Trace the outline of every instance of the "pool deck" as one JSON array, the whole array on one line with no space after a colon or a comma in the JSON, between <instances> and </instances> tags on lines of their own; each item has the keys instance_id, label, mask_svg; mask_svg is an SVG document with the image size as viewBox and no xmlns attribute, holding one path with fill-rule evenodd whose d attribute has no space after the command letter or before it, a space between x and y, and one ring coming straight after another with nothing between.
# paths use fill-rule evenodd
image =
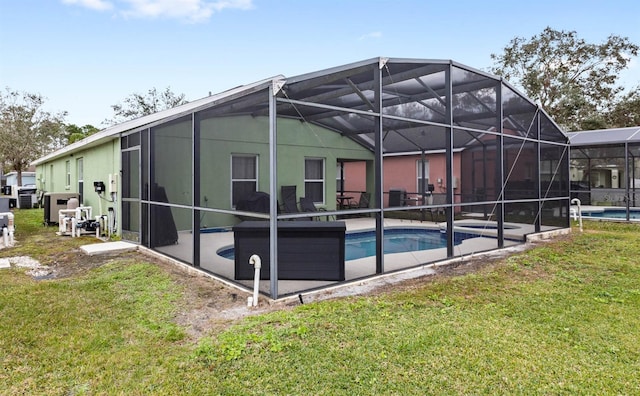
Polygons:
<instances>
[{"instance_id":1,"label":"pool deck","mask_svg":"<svg viewBox=\"0 0 640 396\"><path fill-rule=\"evenodd\" d=\"M604 212L604 210L610 210L615 209L619 210L623 208L621 207L611 207L599 206L585 205L581 205L580 207L580 211L583 212ZM572 208L577 208L577 206L572 206Z\"/></svg>"},{"instance_id":2,"label":"pool deck","mask_svg":"<svg viewBox=\"0 0 640 396\"><path fill-rule=\"evenodd\" d=\"M200 237L201 252L200 263L201 268L219 276L249 288L253 287L253 281L234 281L235 275L234 260L223 258L217 254L218 250L234 246L233 232L228 232L203 233ZM495 229L469 228L463 227L468 224L480 228L485 224L493 225L496 223L473 219L456 221L454 226L456 231L478 234L478 238L469 238L454 247L454 255L465 256L498 248ZM384 254L384 272L404 270L447 259L446 248L389 254ZM345 266L345 281L351 281L376 275L376 256L346 261ZM187 262L191 261L192 242L190 233L181 233L177 244L155 248L160 252ZM279 280L278 285L279 294L289 294L301 291L322 288L336 284L332 281ZM531 225L507 223L509 229L505 229L505 247L512 246L522 243L524 235L534 233L536 229ZM441 230L446 229L446 223L422 222L414 220L385 219L384 228L415 228ZM341 220L345 222L347 232L375 229L375 218L354 218ZM269 294L270 280L262 280L260 284L260 291Z\"/></svg>"},{"instance_id":3,"label":"pool deck","mask_svg":"<svg viewBox=\"0 0 640 396\"><path fill-rule=\"evenodd\" d=\"M627 221L626 218L616 217L608 217L602 216L592 217L587 214L594 213L603 213L606 211L614 211L618 212L622 211L626 211L626 207L620 206L602 206L584 205L580 205L580 211L583 216L583 218L591 220L606 220L623 221ZM630 211L636 214L640 213L640 208L634 207L630 207ZM577 208L577 206L573 205L571 207L572 213L571 211L572 218L574 213ZM640 219L636 218L632 218L629 220L635 222L640 221Z\"/></svg>"}]
</instances>

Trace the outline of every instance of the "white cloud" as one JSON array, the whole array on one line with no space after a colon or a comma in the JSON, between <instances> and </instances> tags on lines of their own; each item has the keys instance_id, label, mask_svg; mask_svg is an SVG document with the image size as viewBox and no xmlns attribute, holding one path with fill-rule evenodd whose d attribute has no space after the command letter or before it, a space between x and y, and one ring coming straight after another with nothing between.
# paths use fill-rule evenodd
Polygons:
<instances>
[{"instance_id":1,"label":"white cloud","mask_svg":"<svg viewBox=\"0 0 640 396\"><path fill-rule=\"evenodd\" d=\"M97 10L103 10L113 8L117 8L116 12L124 17L131 18L164 18L184 20L191 22L202 22L208 20L214 13L229 9L249 10L253 8L253 0L143 0L118 0L115 6L104 0L61 0L66 4L71 4L78 5Z\"/></svg>"},{"instance_id":2,"label":"white cloud","mask_svg":"<svg viewBox=\"0 0 640 396\"><path fill-rule=\"evenodd\" d=\"M213 7L216 11L221 11L227 8L237 9L244 10L248 10L253 8L253 0L220 0L212 3Z\"/></svg>"},{"instance_id":3,"label":"white cloud","mask_svg":"<svg viewBox=\"0 0 640 396\"><path fill-rule=\"evenodd\" d=\"M382 32L376 31L378 32L371 32L363 35L359 37L359 40L374 39L381 38L382 36Z\"/></svg>"},{"instance_id":4,"label":"white cloud","mask_svg":"<svg viewBox=\"0 0 640 396\"><path fill-rule=\"evenodd\" d=\"M113 8L113 4L107 1L101 0L62 0L63 4L77 5L95 10L102 11L108 10Z\"/></svg>"}]
</instances>

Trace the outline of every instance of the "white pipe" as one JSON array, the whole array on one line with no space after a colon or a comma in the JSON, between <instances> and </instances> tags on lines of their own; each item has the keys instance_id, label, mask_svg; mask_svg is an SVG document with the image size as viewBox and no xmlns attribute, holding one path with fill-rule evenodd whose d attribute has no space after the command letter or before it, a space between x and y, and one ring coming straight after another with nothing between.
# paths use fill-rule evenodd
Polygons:
<instances>
[{"instance_id":1,"label":"white pipe","mask_svg":"<svg viewBox=\"0 0 640 396\"><path fill-rule=\"evenodd\" d=\"M257 306L258 304L259 283L260 279L261 260L258 255L254 254L249 259L249 264L254 265L254 286L253 297L250 302L253 306Z\"/></svg>"},{"instance_id":2,"label":"white pipe","mask_svg":"<svg viewBox=\"0 0 640 396\"><path fill-rule=\"evenodd\" d=\"M14 219L14 214L12 213L8 213L8 228L9 238L9 242L12 246L14 243L14 234L15 230Z\"/></svg>"},{"instance_id":3,"label":"white pipe","mask_svg":"<svg viewBox=\"0 0 640 396\"><path fill-rule=\"evenodd\" d=\"M575 198L571 200L571 204L576 204L577 206L577 214L579 221L579 226L580 232L583 232L582 216L581 211L581 207L580 209L581 203L580 199L576 198Z\"/></svg>"},{"instance_id":4,"label":"white pipe","mask_svg":"<svg viewBox=\"0 0 640 396\"><path fill-rule=\"evenodd\" d=\"M9 247L13 245L14 239L14 229L15 231L14 222L14 217L13 213L9 212L0 213L0 218L4 218L6 215L8 221L7 226L2 228L3 239L4 247Z\"/></svg>"},{"instance_id":5,"label":"white pipe","mask_svg":"<svg viewBox=\"0 0 640 396\"><path fill-rule=\"evenodd\" d=\"M110 240L111 235L110 230L108 224L109 220L107 215L101 215L95 217L95 220L98 225L96 229L96 237L99 238L105 237Z\"/></svg>"},{"instance_id":6,"label":"white pipe","mask_svg":"<svg viewBox=\"0 0 640 396\"><path fill-rule=\"evenodd\" d=\"M61 209L58 211L59 227L59 231L62 235L68 232L68 222L67 224L68 217L67 215L71 214L75 214L75 209Z\"/></svg>"}]
</instances>

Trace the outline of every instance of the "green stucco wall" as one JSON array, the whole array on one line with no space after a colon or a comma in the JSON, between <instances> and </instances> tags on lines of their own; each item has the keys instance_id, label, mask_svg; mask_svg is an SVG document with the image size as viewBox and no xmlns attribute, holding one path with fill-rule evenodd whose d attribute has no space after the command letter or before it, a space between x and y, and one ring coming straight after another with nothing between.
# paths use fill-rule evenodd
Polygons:
<instances>
[{"instance_id":1,"label":"green stucco wall","mask_svg":"<svg viewBox=\"0 0 640 396\"><path fill-rule=\"evenodd\" d=\"M120 154L119 139L117 138L101 145L77 151L63 157L36 166L36 185L39 190L46 192L79 192L78 177L78 160L82 158L83 168L83 205L92 207L93 216L108 214L108 208L115 205L100 199L94 189L93 182L102 180L107 186L109 181L109 174L118 175L120 170ZM66 173L66 164L68 160L70 165L71 182L67 186ZM98 212L101 204L103 213ZM110 198L107 191L105 197ZM115 210L119 213L119 207Z\"/></svg>"},{"instance_id":2,"label":"green stucco wall","mask_svg":"<svg viewBox=\"0 0 640 396\"><path fill-rule=\"evenodd\" d=\"M231 154L258 155L258 191L270 192L269 157L269 125L267 117L238 116L234 117L219 117L202 120L200 130L200 207L231 210ZM332 211L337 206L334 198L336 191L335 175L337 159L365 160L372 164L373 154L355 142L332 131L294 120L279 119L277 123L277 170L278 186L293 185L297 186L298 198L304 195L304 158L323 158L325 166L325 208ZM77 158L82 158L84 169L84 206L92 206L94 215L98 215L102 203L102 214L107 214L107 208L114 205L99 199L93 188L93 181L102 181L108 185L109 174L121 175L120 139L116 137L112 141L93 147L87 148L37 166L36 177L39 188L47 192L78 192ZM190 117L182 122L174 122L154 128L155 181L166 189L169 203L190 206L193 199L192 184L192 154L191 125ZM203 213L200 222L208 227L233 225L240 220L234 215ZM173 209L174 219L179 230L190 230L192 217L187 209ZM66 186L66 160L71 162L71 184ZM373 174L367 175L368 189L373 190ZM118 224L122 224L120 217L120 202L117 203ZM120 180L117 191L121 191Z\"/></svg>"},{"instance_id":3,"label":"green stucco wall","mask_svg":"<svg viewBox=\"0 0 640 396\"><path fill-rule=\"evenodd\" d=\"M243 116L206 119L201 122L200 166L201 174L200 193L202 206L223 209L231 209L231 154L258 155L258 191L270 192L269 159L269 126L267 117L257 117ZM352 140L332 131L295 120L277 119L277 185L296 185L298 198L304 195L304 158L323 158L325 166L325 202L322 206L329 210L335 210L336 178L336 166L338 158L373 161L373 154ZM207 226L235 224L239 219L231 215L205 215L203 221ZM282 201L278 191L278 200Z\"/></svg>"}]
</instances>

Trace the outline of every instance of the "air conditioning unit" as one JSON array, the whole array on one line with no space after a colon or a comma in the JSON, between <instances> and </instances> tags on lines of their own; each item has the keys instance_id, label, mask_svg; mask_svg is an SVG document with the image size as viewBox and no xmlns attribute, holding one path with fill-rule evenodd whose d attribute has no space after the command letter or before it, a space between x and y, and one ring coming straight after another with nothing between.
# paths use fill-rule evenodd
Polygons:
<instances>
[{"instance_id":1,"label":"air conditioning unit","mask_svg":"<svg viewBox=\"0 0 640 396\"><path fill-rule=\"evenodd\" d=\"M48 225L53 224L57 224L59 220L59 210L67 208L67 203L69 199L74 198L79 199L80 196L79 193L72 193L68 192L66 193L45 193L44 196L43 207L44 205L44 223Z\"/></svg>"},{"instance_id":2,"label":"air conditioning unit","mask_svg":"<svg viewBox=\"0 0 640 396\"><path fill-rule=\"evenodd\" d=\"M16 207L20 209L29 209L34 208L37 203L37 194L36 196L37 188L34 186L20 186L22 187L17 187L16 191L17 195L16 200Z\"/></svg>"},{"instance_id":3,"label":"air conditioning unit","mask_svg":"<svg viewBox=\"0 0 640 396\"><path fill-rule=\"evenodd\" d=\"M9 213L10 209L9 198L4 197L0 197L0 214L5 213ZM0 217L0 234L2 228L7 226L8 224L8 218L2 217Z\"/></svg>"}]
</instances>

